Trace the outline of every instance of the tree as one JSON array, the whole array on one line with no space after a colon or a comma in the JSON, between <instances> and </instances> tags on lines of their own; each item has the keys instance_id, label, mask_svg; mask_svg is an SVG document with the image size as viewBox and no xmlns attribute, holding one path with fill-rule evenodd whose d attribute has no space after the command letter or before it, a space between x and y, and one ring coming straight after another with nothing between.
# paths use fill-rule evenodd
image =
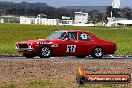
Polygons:
<instances>
[{"instance_id":1,"label":"tree","mask_svg":"<svg viewBox=\"0 0 132 88\"><path fill-rule=\"evenodd\" d=\"M121 8L119 13L120 15L120 17L130 19L132 18L131 13L131 8L127 7L123 7L125 8Z\"/></svg>"},{"instance_id":2,"label":"tree","mask_svg":"<svg viewBox=\"0 0 132 88\"><path fill-rule=\"evenodd\" d=\"M111 17L111 11L113 11L113 10L112 6L108 6L106 10L107 17Z\"/></svg>"},{"instance_id":3,"label":"tree","mask_svg":"<svg viewBox=\"0 0 132 88\"><path fill-rule=\"evenodd\" d=\"M95 10L93 10L89 12L90 18L91 21L95 23L99 22L100 21L99 17L100 19L99 11Z\"/></svg>"},{"instance_id":4,"label":"tree","mask_svg":"<svg viewBox=\"0 0 132 88\"><path fill-rule=\"evenodd\" d=\"M108 14L104 13L102 15L102 21L103 23L107 23L107 15Z\"/></svg>"}]
</instances>

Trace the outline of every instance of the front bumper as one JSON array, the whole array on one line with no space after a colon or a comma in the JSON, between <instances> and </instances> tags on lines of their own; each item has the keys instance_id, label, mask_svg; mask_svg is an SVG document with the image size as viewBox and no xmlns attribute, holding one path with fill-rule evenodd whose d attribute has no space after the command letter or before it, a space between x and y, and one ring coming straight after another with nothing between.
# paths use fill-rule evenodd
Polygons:
<instances>
[{"instance_id":1,"label":"front bumper","mask_svg":"<svg viewBox=\"0 0 132 88\"><path fill-rule=\"evenodd\" d=\"M17 48L16 50L19 52L33 52L36 51L32 48Z\"/></svg>"}]
</instances>

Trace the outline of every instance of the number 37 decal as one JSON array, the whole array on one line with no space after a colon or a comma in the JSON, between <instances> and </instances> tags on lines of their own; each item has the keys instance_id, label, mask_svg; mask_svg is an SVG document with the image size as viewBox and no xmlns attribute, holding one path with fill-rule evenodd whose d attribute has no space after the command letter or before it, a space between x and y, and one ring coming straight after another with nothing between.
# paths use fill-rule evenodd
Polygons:
<instances>
[{"instance_id":1,"label":"number 37 decal","mask_svg":"<svg viewBox=\"0 0 132 88\"><path fill-rule=\"evenodd\" d=\"M76 45L67 45L67 51L65 52L69 52L74 53L76 49Z\"/></svg>"}]
</instances>

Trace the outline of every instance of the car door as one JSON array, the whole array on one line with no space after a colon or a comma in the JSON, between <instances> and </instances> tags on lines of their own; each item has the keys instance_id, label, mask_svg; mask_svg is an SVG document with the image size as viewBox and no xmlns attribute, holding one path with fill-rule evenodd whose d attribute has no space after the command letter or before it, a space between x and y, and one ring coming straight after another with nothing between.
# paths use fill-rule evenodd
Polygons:
<instances>
[{"instance_id":1,"label":"car door","mask_svg":"<svg viewBox=\"0 0 132 88\"><path fill-rule=\"evenodd\" d=\"M55 55L62 56L71 56L76 55L77 51L76 52L77 48L76 42L77 40L77 32L67 32L66 35L66 37L62 39L58 40L58 44L59 44L57 48L55 48L55 53L54 51Z\"/></svg>"},{"instance_id":2,"label":"car door","mask_svg":"<svg viewBox=\"0 0 132 88\"><path fill-rule=\"evenodd\" d=\"M77 49L78 51L77 40L77 32L68 32L68 39L65 46L66 48L66 55L69 56L73 56L77 54L78 53Z\"/></svg>"},{"instance_id":3,"label":"car door","mask_svg":"<svg viewBox=\"0 0 132 88\"><path fill-rule=\"evenodd\" d=\"M89 55L91 53L93 45L93 40L90 35L86 32L79 32L78 35L78 45L79 49L78 54L83 55Z\"/></svg>"}]
</instances>

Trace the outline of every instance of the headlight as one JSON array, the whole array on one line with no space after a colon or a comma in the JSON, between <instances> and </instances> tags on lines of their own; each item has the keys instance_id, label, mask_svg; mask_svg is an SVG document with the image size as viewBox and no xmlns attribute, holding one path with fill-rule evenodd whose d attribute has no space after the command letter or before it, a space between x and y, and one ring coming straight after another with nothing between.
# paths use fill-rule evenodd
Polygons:
<instances>
[{"instance_id":1,"label":"headlight","mask_svg":"<svg viewBox=\"0 0 132 88\"><path fill-rule=\"evenodd\" d=\"M32 49L32 44L29 44L29 49Z\"/></svg>"},{"instance_id":2,"label":"headlight","mask_svg":"<svg viewBox=\"0 0 132 88\"><path fill-rule=\"evenodd\" d=\"M18 49L18 44L16 44L16 49Z\"/></svg>"}]
</instances>

